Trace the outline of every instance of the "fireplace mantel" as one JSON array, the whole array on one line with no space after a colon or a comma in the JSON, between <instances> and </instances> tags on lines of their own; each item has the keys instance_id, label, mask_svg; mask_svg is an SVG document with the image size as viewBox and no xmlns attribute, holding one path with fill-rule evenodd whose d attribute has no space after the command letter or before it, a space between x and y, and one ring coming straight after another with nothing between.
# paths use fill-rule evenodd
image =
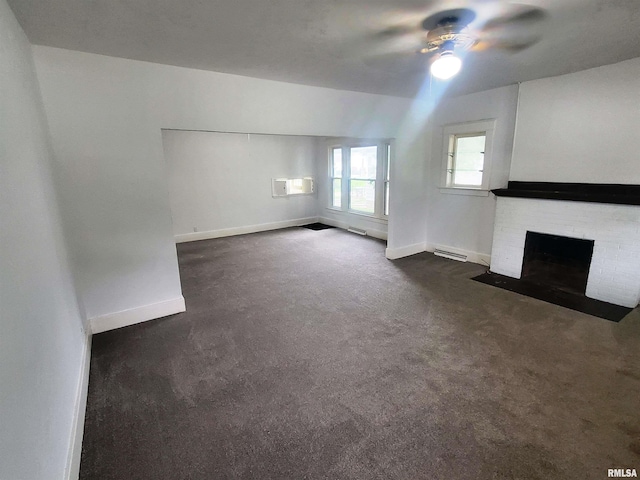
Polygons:
<instances>
[{"instance_id":1,"label":"fireplace mantel","mask_svg":"<svg viewBox=\"0 0 640 480\"><path fill-rule=\"evenodd\" d=\"M640 185L616 184L567 183L549 182L536 182L508 181L508 188L495 189L491 190L496 196L523 198L544 199L612 204L640 205Z\"/></svg>"}]
</instances>

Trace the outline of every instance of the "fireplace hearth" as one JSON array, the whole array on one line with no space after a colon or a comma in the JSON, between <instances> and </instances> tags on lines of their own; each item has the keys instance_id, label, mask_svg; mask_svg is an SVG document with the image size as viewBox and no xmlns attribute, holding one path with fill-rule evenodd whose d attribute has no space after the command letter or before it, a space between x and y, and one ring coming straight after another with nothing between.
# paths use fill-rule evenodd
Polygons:
<instances>
[{"instance_id":1,"label":"fireplace hearth","mask_svg":"<svg viewBox=\"0 0 640 480\"><path fill-rule=\"evenodd\" d=\"M550 303L615 322L620 321L633 309L586 297L584 294L576 293L569 288L559 287L525 279L517 279L489 271L471 279L481 283L517 293Z\"/></svg>"}]
</instances>

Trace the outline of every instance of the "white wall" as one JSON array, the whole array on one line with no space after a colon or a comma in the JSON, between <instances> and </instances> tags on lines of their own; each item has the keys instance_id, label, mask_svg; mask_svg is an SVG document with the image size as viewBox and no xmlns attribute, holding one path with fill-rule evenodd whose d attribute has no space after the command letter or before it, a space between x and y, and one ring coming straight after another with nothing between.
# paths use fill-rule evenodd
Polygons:
<instances>
[{"instance_id":1,"label":"white wall","mask_svg":"<svg viewBox=\"0 0 640 480\"><path fill-rule=\"evenodd\" d=\"M237 231L238 227L258 228L317 216L316 195L299 195L273 198L271 183L273 178L290 178L315 177L316 138L305 136L266 135L164 130L162 135L168 170L169 193L173 223L173 231L178 240L220 235L222 230Z\"/></svg>"},{"instance_id":2,"label":"white wall","mask_svg":"<svg viewBox=\"0 0 640 480\"><path fill-rule=\"evenodd\" d=\"M510 180L531 181L640 184L640 169L638 165L638 153L640 149L640 57L619 63L561 76L526 82L521 85L517 129Z\"/></svg>"},{"instance_id":3,"label":"white wall","mask_svg":"<svg viewBox=\"0 0 640 480\"><path fill-rule=\"evenodd\" d=\"M495 196L490 193L486 196L472 196L447 193L439 189L442 173L443 125L489 119L496 119L489 189L506 187L509 176L518 90L518 86L514 85L483 92L443 100L436 109L432 118L431 158L428 167L428 203L429 211L427 231L427 244L431 250L436 244L452 247L471 253L472 260L488 262L491 251L496 203Z\"/></svg>"},{"instance_id":4,"label":"white wall","mask_svg":"<svg viewBox=\"0 0 640 480\"><path fill-rule=\"evenodd\" d=\"M424 241L423 160L426 156L423 142L415 133L423 127L412 109L414 102L406 99L318 88L148 63L36 46L33 50L52 137L57 164L63 183L61 191L63 210L68 221L72 250L81 275L81 294L89 317L98 316L173 299L181 294L169 204L166 163L163 154L161 128L176 129L265 133L272 134L397 138L397 180L407 182L391 199L390 247ZM415 130L403 129L402 123L410 121Z\"/></svg>"},{"instance_id":5,"label":"white wall","mask_svg":"<svg viewBox=\"0 0 640 480\"><path fill-rule=\"evenodd\" d=\"M87 343L69 269L50 167L51 155L46 124L29 44L5 0L0 0L0 168L0 463L0 478L13 480L60 479L77 472L77 456L73 467L69 463L82 369Z\"/></svg>"}]
</instances>

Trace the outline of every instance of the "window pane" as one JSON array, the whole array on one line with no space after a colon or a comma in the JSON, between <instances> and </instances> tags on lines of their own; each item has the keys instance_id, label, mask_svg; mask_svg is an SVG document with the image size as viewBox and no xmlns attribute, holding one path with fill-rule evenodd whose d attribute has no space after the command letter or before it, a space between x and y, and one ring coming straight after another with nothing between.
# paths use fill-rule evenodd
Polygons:
<instances>
[{"instance_id":1,"label":"window pane","mask_svg":"<svg viewBox=\"0 0 640 480\"><path fill-rule=\"evenodd\" d=\"M387 180L387 182L390 178L390 173L391 153L391 148L390 144L387 144L387 163L386 167L387 167L385 180Z\"/></svg>"},{"instance_id":2,"label":"window pane","mask_svg":"<svg viewBox=\"0 0 640 480\"><path fill-rule=\"evenodd\" d=\"M453 183L456 185L461 185L482 186L482 181L483 173L485 142L485 134L474 136L456 137L455 154L453 177Z\"/></svg>"},{"instance_id":3,"label":"window pane","mask_svg":"<svg viewBox=\"0 0 640 480\"><path fill-rule=\"evenodd\" d=\"M389 182L385 182L384 201L384 215L389 215Z\"/></svg>"},{"instance_id":4,"label":"window pane","mask_svg":"<svg viewBox=\"0 0 640 480\"><path fill-rule=\"evenodd\" d=\"M341 207L341 201L342 193L341 189L342 187L341 183L341 179L333 179L332 182L333 182L332 189L332 206L337 207Z\"/></svg>"},{"instance_id":5,"label":"window pane","mask_svg":"<svg viewBox=\"0 0 640 480\"><path fill-rule=\"evenodd\" d=\"M365 147L354 147L350 149L350 174L351 178L370 179L376 179L377 157L377 146L367 146Z\"/></svg>"},{"instance_id":6,"label":"window pane","mask_svg":"<svg viewBox=\"0 0 640 480\"><path fill-rule=\"evenodd\" d=\"M334 148L332 154L332 177L336 177L338 178L342 177L342 148Z\"/></svg>"},{"instance_id":7,"label":"window pane","mask_svg":"<svg viewBox=\"0 0 640 480\"><path fill-rule=\"evenodd\" d=\"M350 209L366 213L374 213L375 209L375 180L350 180Z\"/></svg>"},{"instance_id":8,"label":"window pane","mask_svg":"<svg viewBox=\"0 0 640 480\"><path fill-rule=\"evenodd\" d=\"M303 179L299 178L301 179L289 179L288 182L288 193L291 194L300 194L304 193L303 183Z\"/></svg>"}]
</instances>

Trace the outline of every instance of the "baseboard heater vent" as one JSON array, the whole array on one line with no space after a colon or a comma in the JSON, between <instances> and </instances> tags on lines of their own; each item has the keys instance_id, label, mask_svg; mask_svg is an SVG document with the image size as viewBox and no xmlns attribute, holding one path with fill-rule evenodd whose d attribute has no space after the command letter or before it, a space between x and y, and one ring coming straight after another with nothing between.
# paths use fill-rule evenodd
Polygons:
<instances>
[{"instance_id":1,"label":"baseboard heater vent","mask_svg":"<svg viewBox=\"0 0 640 480\"><path fill-rule=\"evenodd\" d=\"M348 227L347 231L358 234L366 237L367 233L365 230L353 227Z\"/></svg>"},{"instance_id":2,"label":"baseboard heater vent","mask_svg":"<svg viewBox=\"0 0 640 480\"><path fill-rule=\"evenodd\" d=\"M433 251L435 255L446 258L463 262L467 262L467 255L465 254L454 252L449 250L445 250L441 248L437 248Z\"/></svg>"}]
</instances>

